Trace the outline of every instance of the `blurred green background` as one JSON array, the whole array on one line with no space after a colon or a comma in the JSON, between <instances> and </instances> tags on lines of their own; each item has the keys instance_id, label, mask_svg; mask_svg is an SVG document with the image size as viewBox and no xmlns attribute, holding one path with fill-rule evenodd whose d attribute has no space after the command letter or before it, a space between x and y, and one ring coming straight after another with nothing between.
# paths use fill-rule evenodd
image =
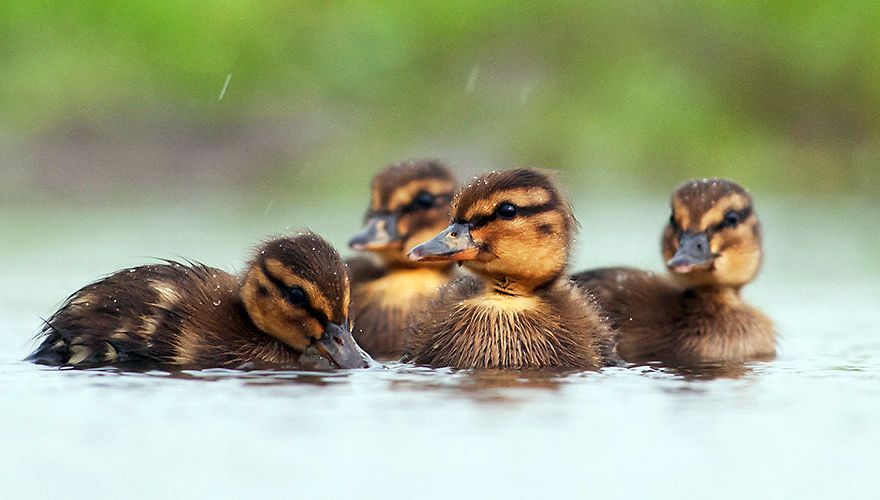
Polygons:
<instances>
[{"instance_id":1,"label":"blurred green background","mask_svg":"<svg viewBox=\"0 0 880 500\"><path fill-rule=\"evenodd\" d=\"M161 193L235 190L275 196L365 196L365 183L376 169L399 158L432 156L447 159L468 174L491 168L530 165L564 170L567 182L608 193L645 190L668 192L684 177L720 175L735 178L751 188L789 194L842 194L872 197L880 190L880 1L725 2L704 0L563 2L446 0L442 2L374 1L92 1L70 2L5 0L0 15L0 196L6 200L125 198Z\"/></svg>"}]
</instances>

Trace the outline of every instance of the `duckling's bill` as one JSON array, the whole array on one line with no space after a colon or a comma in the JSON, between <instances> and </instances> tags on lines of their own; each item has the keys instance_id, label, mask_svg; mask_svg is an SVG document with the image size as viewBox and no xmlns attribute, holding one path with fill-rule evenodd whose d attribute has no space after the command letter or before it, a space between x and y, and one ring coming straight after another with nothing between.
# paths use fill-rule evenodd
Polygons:
<instances>
[{"instance_id":1,"label":"duckling's bill","mask_svg":"<svg viewBox=\"0 0 880 500\"><path fill-rule=\"evenodd\" d=\"M375 251L395 248L399 248L402 243L402 239L397 230L398 218L395 214L388 214L384 215L375 215L367 219L364 227L349 240L349 247L355 250L371 250Z\"/></svg>"},{"instance_id":2,"label":"duckling's bill","mask_svg":"<svg viewBox=\"0 0 880 500\"><path fill-rule=\"evenodd\" d=\"M667 261L667 267L673 272L680 274L684 274L698 270L706 270L712 266L714 257L711 251L708 236L705 232L691 233L686 232L681 235L678 248L672 258Z\"/></svg>"},{"instance_id":3,"label":"duckling's bill","mask_svg":"<svg viewBox=\"0 0 880 500\"><path fill-rule=\"evenodd\" d=\"M306 349L300 359L302 363L310 366L330 368L334 367L351 369L360 368L368 368L377 364L369 355L359 347L348 328L347 321L345 325L340 325L333 323L328 323L321 338L314 341ZM328 360L331 366L326 366Z\"/></svg>"},{"instance_id":4,"label":"duckling's bill","mask_svg":"<svg viewBox=\"0 0 880 500\"><path fill-rule=\"evenodd\" d=\"M411 260L420 261L464 261L477 259L480 249L471 236L469 227L465 224L453 223L432 239L413 248L408 255Z\"/></svg>"}]
</instances>

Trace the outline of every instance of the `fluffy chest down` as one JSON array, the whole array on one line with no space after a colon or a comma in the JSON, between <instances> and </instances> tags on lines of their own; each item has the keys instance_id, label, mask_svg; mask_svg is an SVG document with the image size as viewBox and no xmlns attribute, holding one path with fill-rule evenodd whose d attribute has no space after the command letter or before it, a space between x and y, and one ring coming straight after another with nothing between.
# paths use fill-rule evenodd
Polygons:
<instances>
[{"instance_id":1,"label":"fluffy chest down","mask_svg":"<svg viewBox=\"0 0 880 500\"><path fill-rule=\"evenodd\" d=\"M759 312L746 306L730 309L717 314L697 315L690 315L684 319L681 332L678 336L679 340L678 352L682 357L710 361L730 360L735 361L772 357L775 353L776 336L771 321Z\"/></svg>"},{"instance_id":2,"label":"fluffy chest down","mask_svg":"<svg viewBox=\"0 0 880 500\"><path fill-rule=\"evenodd\" d=\"M544 298L536 296L517 297L494 293L488 293L454 304L448 315L440 319L424 351L415 361L438 366L450 366L462 368L531 368L554 367L594 368L599 365L589 326L574 318L566 318L558 308Z\"/></svg>"}]
</instances>

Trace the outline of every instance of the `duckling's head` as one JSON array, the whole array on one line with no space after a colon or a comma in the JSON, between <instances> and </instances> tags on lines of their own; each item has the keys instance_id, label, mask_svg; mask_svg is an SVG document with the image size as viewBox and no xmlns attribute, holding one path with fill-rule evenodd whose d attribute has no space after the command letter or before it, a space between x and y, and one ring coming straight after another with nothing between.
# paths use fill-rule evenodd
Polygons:
<instances>
[{"instance_id":1,"label":"duckling's head","mask_svg":"<svg viewBox=\"0 0 880 500\"><path fill-rule=\"evenodd\" d=\"M762 260L761 239L761 228L749 194L743 187L731 181L722 179L689 180L672 195L672 213L663 235L662 243L663 255L668 269L679 282L688 287L709 286L730 286L738 288L750 282L758 272Z\"/></svg>"},{"instance_id":2,"label":"duckling's head","mask_svg":"<svg viewBox=\"0 0 880 500\"><path fill-rule=\"evenodd\" d=\"M422 261L458 261L479 276L492 283L498 291L514 294L531 291L561 275L567 264L571 240L577 225L568 202L562 197L547 174L527 168L486 174L477 178L457 195L453 202L451 224L431 240L412 249L409 255L412 259Z\"/></svg>"},{"instance_id":3,"label":"duckling's head","mask_svg":"<svg viewBox=\"0 0 880 500\"><path fill-rule=\"evenodd\" d=\"M259 329L302 353L299 361L306 366L321 366L321 357L342 368L360 368L369 366L372 360L357 344L351 335L348 318L350 296L348 275L339 254L322 238L309 232L294 236L275 239L260 246L249 266L240 290L240 295L249 317Z\"/></svg>"},{"instance_id":4,"label":"duckling's head","mask_svg":"<svg viewBox=\"0 0 880 500\"><path fill-rule=\"evenodd\" d=\"M450 205L457 183L449 168L439 161L429 160L398 162L379 172L372 180L370 205L365 217L364 227L348 243L353 250L366 250L374 252L389 266L412 266L413 262L406 258L407 249L430 238L444 227L448 221Z\"/></svg>"}]
</instances>

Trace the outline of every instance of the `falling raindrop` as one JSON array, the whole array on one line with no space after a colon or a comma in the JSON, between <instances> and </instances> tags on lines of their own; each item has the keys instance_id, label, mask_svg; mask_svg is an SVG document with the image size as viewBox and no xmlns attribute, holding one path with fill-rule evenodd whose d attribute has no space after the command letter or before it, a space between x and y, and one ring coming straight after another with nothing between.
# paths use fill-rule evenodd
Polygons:
<instances>
[{"instance_id":1,"label":"falling raindrop","mask_svg":"<svg viewBox=\"0 0 880 500\"><path fill-rule=\"evenodd\" d=\"M479 74L480 70L479 65L474 64L471 69L468 78L465 89L466 94L470 94L474 91Z\"/></svg>"},{"instance_id":2,"label":"falling raindrop","mask_svg":"<svg viewBox=\"0 0 880 500\"><path fill-rule=\"evenodd\" d=\"M526 84L521 87L519 98L519 105L525 105L528 101L531 95L533 87L532 84Z\"/></svg>"},{"instance_id":3,"label":"falling raindrop","mask_svg":"<svg viewBox=\"0 0 880 500\"><path fill-rule=\"evenodd\" d=\"M222 101L227 91L232 75L232 73L229 73L226 78L223 85L220 93L218 99Z\"/></svg>"}]
</instances>

